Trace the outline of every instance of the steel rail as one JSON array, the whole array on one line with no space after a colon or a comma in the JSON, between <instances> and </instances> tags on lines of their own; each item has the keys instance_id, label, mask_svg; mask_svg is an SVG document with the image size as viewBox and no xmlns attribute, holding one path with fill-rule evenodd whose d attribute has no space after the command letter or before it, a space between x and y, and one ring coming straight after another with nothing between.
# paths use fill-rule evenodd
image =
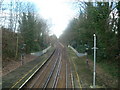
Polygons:
<instances>
[{"instance_id":1,"label":"steel rail","mask_svg":"<svg viewBox=\"0 0 120 90\"><path fill-rule=\"evenodd\" d=\"M40 70L50 59L52 57L56 50L54 50L50 56L42 63L43 64L39 66L32 74L33 75L31 75L19 86L18 90L19 90L24 87L27 82Z\"/></svg>"},{"instance_id":2,"label":"steel rail","mask_svg":"<svg viewBox=\"0 0 120 90\"><path fill-rule=\"evenodd\" d=\"M53 57L54 59L56 55L54 53L54 55L51 59L49 64L47 65L46 66L44 70L43 69L41 73L40 71L40 74L38 78L39 79L36 79L34 86L32 88L40 88L40 86L42 88L43 87L42 83L44 84L45 81L41 82L41 79L43 79L44 81L45 77L41 78L41 75L45 74L46 75L47 75L46 79L48 76L50 74L47 74L46 70L49 68L46 68L50 66L50 71L49 69L48 73L50 72L53 66L52 66L54 62L53 59ZM59 51L58 53L59 49L57 49L56 54L60 55L59 54ZM40 80L40 82L38 86L37 83L38 85L38 80ZM40 85L40 83L41 83L41 84ZM36 86L37 84L37 87ZM42 85L42 86L41 86L41 85Z\"/></svg>"},{"instance_id":3,"label":"steel rail","mask_svg":"<svg viewBox=\"0 0 120 90\"><path fill-rule=\"evenodd\" d=\"M46 66L45 68L44 66L44 68L37 78L34 82L32 86L29 88L32 89L37 82L37 81L45 70L48 66L50 63L52 59L50 59Z\"/></svg>"},{"instance_id":4,"label":"steel rail","mask_svg":"<svg viewBox=\"0 0 120 90\"><path fill-rule=\"evenodd\" d=\"M54 72L55 68L57 66L57 63L59 59L59 57L56 60L54 65L42 88L43 88L43 90L46 88ZM59 55L58 55L59 56Z\"/></svg>"},{"instance_id":5,"label":"steel rail","mask_svg":"<svg viewBox=\"0 0 120 90\"><path fill-rule=\"evenodd\" d=\"M67 77L68 79L67 74L67 62L66 64L66 89L68 87L67 82Z\"/></svg>"},{"instance_id":6,"label":"steel rail","mask_svg":"<svg viewBox=\"0 0 120 90\"><path fill-rule=\"evenodd\" d=\"M57 72L55 76L54 82L53 83L52 88L56 88L56 84L58 83L58 78L61 68L61 62L62 58L61 60L62 55L61 53L60 60L58 66Z\"/></svg>"},{"instance_id":7,"label":"steel rail","mask_svg":"<svg viewBox=\"0 0 120 90\"><path fill-rule=\"evenodd\" d=\"M72 89L74 90L74 78L72 72L71 73L71 77Z\"/></svg>"},{"instance_id":8,"label":"steel rail","mask_svg":"<svg viewBox=\"0 0 120 90\"><path fill-rule=\"evenodd\" d=\"M72 73L73 72L72 69L71 65L70 58L68 58L69 60L68 61L70 65L70 73L71 79L72 89L74 90L75 87L74 82L74 77Z\"/></svg>"},{"instance_id":9,"label":"steel rail","mask_svg":"<svg viewBox=\"0 0 120 90\"><path fill-rule=\"evenodd\" d=\"M58 77L54 86L55 89L57 86L60 75L61 65L62 67L62 62L60 62L61 64L60 63L60 68L58 72Z\"/></svg>"}]
</instances>

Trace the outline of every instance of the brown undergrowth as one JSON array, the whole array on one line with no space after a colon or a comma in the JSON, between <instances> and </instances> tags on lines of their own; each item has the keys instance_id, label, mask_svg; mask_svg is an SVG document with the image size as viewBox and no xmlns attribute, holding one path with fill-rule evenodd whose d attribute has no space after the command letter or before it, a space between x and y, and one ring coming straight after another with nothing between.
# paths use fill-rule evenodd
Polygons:
<instances>
[{"instance_id":1,"label":"brown undergrowth","mask_svg":"<svg viewBox=\"0 0 120 90\"><path fill-rule=\"evenodd\" d=\"M86 60L86 56L81 57L77 57L77 55L70 49L68 49L69 55L71 59L71 60L75 65L77 69L78 74L83 88L90 88L91 85L92 87L93 79L93 61L89 59L88 60L88 64L87 66ZM113 77L106 72L104 72L106 71L97 64L96 65L96 85L100 88L118 88L118 79L113 78Z\"/></svg>"}]
</instances>

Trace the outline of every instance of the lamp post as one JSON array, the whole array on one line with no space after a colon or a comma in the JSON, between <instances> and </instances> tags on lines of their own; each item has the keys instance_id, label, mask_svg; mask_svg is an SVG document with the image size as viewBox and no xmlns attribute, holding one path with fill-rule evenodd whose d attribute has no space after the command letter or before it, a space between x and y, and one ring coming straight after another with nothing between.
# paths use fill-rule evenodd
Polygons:
<instances>
[{"instance_id":1,"label":"lamp post","mask_svg":"<svg viewBox=\"0 0 120 90\"><path fill-rule=\"evenodd\" d=\"M96 70L96 48L97 50L96 45L96 35L94 33L93 37L94 35L94 48L93 46L94 52L94 65L93 78L93 88L95 88L95 82Z\"/></svg>"}]
</instances>

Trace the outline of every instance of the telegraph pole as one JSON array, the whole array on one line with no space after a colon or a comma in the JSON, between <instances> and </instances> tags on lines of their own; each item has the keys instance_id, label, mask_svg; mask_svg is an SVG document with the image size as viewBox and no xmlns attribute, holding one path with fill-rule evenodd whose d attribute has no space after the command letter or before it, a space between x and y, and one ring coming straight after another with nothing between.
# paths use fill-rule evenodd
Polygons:
<instances>
[{"instance_id":1,"label":"telegraph pole","mask_svg":"<svg viewBox=\"0 0 120 90\"><path fill-rule=\"evenodd\" d=\"M95 83L96 71L96 48L97 50L96 45L96 35L94 33L93 37L94 35L94 48L93 46L94 52L94 65L93 78L93 88L95 88Z\"/></svg>"}]
</instances>

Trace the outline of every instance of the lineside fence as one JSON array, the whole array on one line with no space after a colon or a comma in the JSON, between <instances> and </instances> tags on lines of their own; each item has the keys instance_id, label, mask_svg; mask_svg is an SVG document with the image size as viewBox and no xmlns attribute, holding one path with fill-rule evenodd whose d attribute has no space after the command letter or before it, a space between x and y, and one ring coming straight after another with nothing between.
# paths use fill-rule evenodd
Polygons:
<instances>
[{"instance_id":1,"label":"lineside fence","mask_svg":"<svg viewBox=\"0 0 120 90\"><path fill-rule=\"evenodd\" d=\"M46 53L51 47L50 45L48 48L47 46L47 48L43 50L38 52L32 53L30 54L33 55L40 56Z\"/></svg>"},{"instance_id":2,"label":"lineside fence","mask_svg":"<svg viewBox=\"0 0 120 90\"><path fill-rule=\"evenodd\" d=\"M71 46L69 44L68 47L72 49L76 54L78 57L85 56L87 54L85 53L80 53Z\"/></svg>"}]
</instances>

